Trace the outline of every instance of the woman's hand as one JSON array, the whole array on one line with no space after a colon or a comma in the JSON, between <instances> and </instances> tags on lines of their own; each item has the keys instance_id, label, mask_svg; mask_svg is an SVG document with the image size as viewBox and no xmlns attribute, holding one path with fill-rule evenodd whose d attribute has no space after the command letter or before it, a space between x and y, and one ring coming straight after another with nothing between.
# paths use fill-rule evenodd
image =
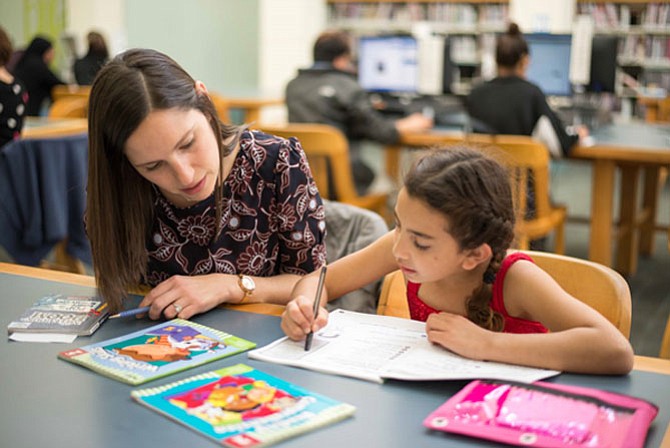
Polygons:
<instances>
[{"instance_id":1,"label":"woman's hand","mask_svg":"<svg viewBox=\"0 0 670 448\"><path fill-rule=\"evenodd\" d=\"M328 311L322 307L319 308L317 317L314 320L313 311L314 300L313 296L309 298L303 295L299 295L287 304L282 315L281 328L288 337L293 340L302 340L310 331L315 332L322 328L327 324L328 318Z\"/></svg>"},{"instance_id":2,"label":"woman's hand","mask_svg":"<svg viewBox=\"0 0 670 448\"><path fill-rule=\"evenodd\" d=\"M439 345L461 356L472 359L479 360L486 360L488 348L490 344L491 337L494 333L480 327L463 316L450 313L443 312L430 315L426 322L426 331L429 341Z\"/></svg>"},{"instance_id":3,"label":"woman's hand","mask_svg":"<svg viewBox=\"0 0 670 448\"><path fill-rule=\"evenodd\" d=\"M159 284L148 293L138 306L150 306L149 317L154 320L160 318L162 314L168 320L176 317L187 319L194 315L207 311L222 303L229 301L233 303L239 302L243 298L244 294L238 284L238 276L225 274L211 274L198 276L173 276Z\"/></svg>"}]
</instances>

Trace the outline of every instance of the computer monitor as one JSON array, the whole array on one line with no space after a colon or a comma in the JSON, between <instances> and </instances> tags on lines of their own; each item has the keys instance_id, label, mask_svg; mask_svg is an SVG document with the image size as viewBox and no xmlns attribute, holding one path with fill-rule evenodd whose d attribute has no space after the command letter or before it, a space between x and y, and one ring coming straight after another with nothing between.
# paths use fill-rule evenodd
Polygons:
<instances>
[{"instance_id":1,"label":"computer monitor","mask_svg":"<svg viewBox=\"0 0 670 448\"><path fill-rule=\"evenodd\" d=\"M530 63L527 72L528 80L539 86L545 95L556 96L570 96L572 92L570 80L570 71L571 35L538 33L524 35L529 47L530 57Z\"/></svg>"},{"instance_id":2,"label":"computer monitor","mask_svg":"<svg viewBox=\"0 0 670 448\"><path fill-rule=\"evenodd\" d=\"M401 92L416 93L418 85L418 44L415 38L408 36L383 36L367 37L359 37L358 50L358 81L364 89L371 92Z\"/></svg>"},{"instance_id":3,"label":"computer monitor","mask_svg":"<svg viewBox=\"0 0 670 448\"><path fill-rule=\"evenodd\" d=\"M591 51L591 58L590 81L587 87L587 91L592 92L604 92L615 93L615 82L617 66L618 44L619 37L615 36L598 35L593 37Z\"/></svg>"}]
</instances>

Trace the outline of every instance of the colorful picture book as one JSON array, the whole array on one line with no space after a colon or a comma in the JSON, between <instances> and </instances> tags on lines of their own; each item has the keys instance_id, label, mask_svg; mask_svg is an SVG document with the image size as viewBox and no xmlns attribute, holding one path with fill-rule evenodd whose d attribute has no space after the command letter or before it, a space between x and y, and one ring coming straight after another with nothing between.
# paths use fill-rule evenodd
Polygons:
<instances>
[{"instance_id":1,"label":"colorful picture book","mask_svg":"<svg viewBox=\"0 0 670 448\"><path fill-rule=\"evenodd\" d=\"M262 447L335 422L350 416L354 413L356 407L321 395L242 364L237 365L195 376L159 387L131 391L132 399L228 447Z\"/></svg>"},{"instance_id":2,"label":"colorful picture book","mask_svg":"<svg viewBox=\"0 0 670 448\"><path fill-rule=\"evenodd\" d=\"M50 294L39 299L17 319L8 324L8 333L20 332L25 333L49 333L87 335L91 335L109 316L107 305L101 298L93 296L71 296L60 294Z\"/></svg>"},{"instance_id":3,"label":"colorful picture book","mask_svg":"<svg viewBox=\"0 0 670 448\"><path fill-rule=\"evenodd\" d=\"M146 329L115 338L59 353L58 358L81 365L104 375L129 384L136 385L245 351L255 347L255 343L206 326L182 319L174 319Z\"/></svg>"}]
</instances>

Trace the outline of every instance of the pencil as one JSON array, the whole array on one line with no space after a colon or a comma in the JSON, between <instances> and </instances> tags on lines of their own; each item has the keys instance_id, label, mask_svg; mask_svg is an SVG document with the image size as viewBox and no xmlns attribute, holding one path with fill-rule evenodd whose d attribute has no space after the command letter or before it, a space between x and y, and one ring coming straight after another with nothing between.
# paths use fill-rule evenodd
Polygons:
<instances>
[{"instance_id":1,"label":"pencil","mask_svg":"<svg viewBox=\"0 0 670 448\"><path fill-rule=\"evenodd\" d=\"M144 307L136 308L123 311L109 317L110 319L123 317L132 316L139 314L145 313L150 310L150 306L146 306Z\"/></svg>"},{"instance_id":2,"label":"pencil","mask_svg":"<svg viewBox=\"0 0 670 448\"><path fill-rule=\"evenodd\" d=\"M322 291L324 286L327 267L324 265L321 269L317 290L313 306L313 315L315 320L318 313ZM311 330L306 337L304 349L306 351L310 351L313 337L313 333Z\"/></svg>"}]
</instances>

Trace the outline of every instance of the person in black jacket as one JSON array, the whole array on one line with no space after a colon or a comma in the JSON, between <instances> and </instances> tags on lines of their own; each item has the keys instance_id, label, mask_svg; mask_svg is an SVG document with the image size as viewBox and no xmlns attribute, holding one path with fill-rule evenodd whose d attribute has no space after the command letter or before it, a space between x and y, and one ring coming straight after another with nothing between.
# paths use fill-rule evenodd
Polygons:
<instances>
[{"instance_id":1,"label":"person in black jacket","mask_svg":"<svg viewBox=\"0 0 670 448\"><path fill-rule=\"evenodd\" d=\"M290 123L321 123L336 127L345 134L349 142L353 177L359 193L363 193L374 180L374 171L364 163L360 155L360 142L366 139L385 144L397 144L403 131L418 131L430 129L433 125L432 119L418 112L399 119L389 119L375 109L367 93L357 81L353 66L349 34L343 31L326 31L317 38L313 48L314 64L310 67L299 71L297 76L287 84L285 96Z\"/></svg>"},{"instance_id":2,"label":"person in black jacket","mask_svg":"<svg viewBox=\"0 0 670 448\"><path fill-rule=\"evenodd\" d=\"M88 48L87 54L82 58L76 60L73 66L73 71L77 84L82 85L91 85L97 73L104 64L108 61L109 55L106 43L104 37L96 31L92 31L87 34Z\"/></svg>"},{"instance_id":3,"label":"person in black jacket","mask_svg":"<svg viewBox=\"0 0 670 448\"><path fill-rule=\"evenodd\" d=\"M54 49L50 40L44 37L36 36L31 42L17 63L13 74L22 81L25 85L29 95L26 113L29 116L35 116L39 115L45 99L51 99L51 91L55 85L66 84L50 70L49 65L53 59L54 55Z\"/></svg>"},{"instance_id":4,"label":"person in black jacket","mask_svg":"<svg viewBox=\"0 0 670 448\"><path fill-rule=\"evenodd\" d=\"M579 138L588 136L587 127L579 127L569 135L564 125L548 104L544 94L538 86L528 81L525 76L531 55L527 44L519 28L515 23L511 23L506 33L499 36L496 47L497 77L474 87L466 100L467 111L473 119L475 131L498 134L535 136L543 142L554 156L567 155Z\"/></svg>"}]
</instances>

